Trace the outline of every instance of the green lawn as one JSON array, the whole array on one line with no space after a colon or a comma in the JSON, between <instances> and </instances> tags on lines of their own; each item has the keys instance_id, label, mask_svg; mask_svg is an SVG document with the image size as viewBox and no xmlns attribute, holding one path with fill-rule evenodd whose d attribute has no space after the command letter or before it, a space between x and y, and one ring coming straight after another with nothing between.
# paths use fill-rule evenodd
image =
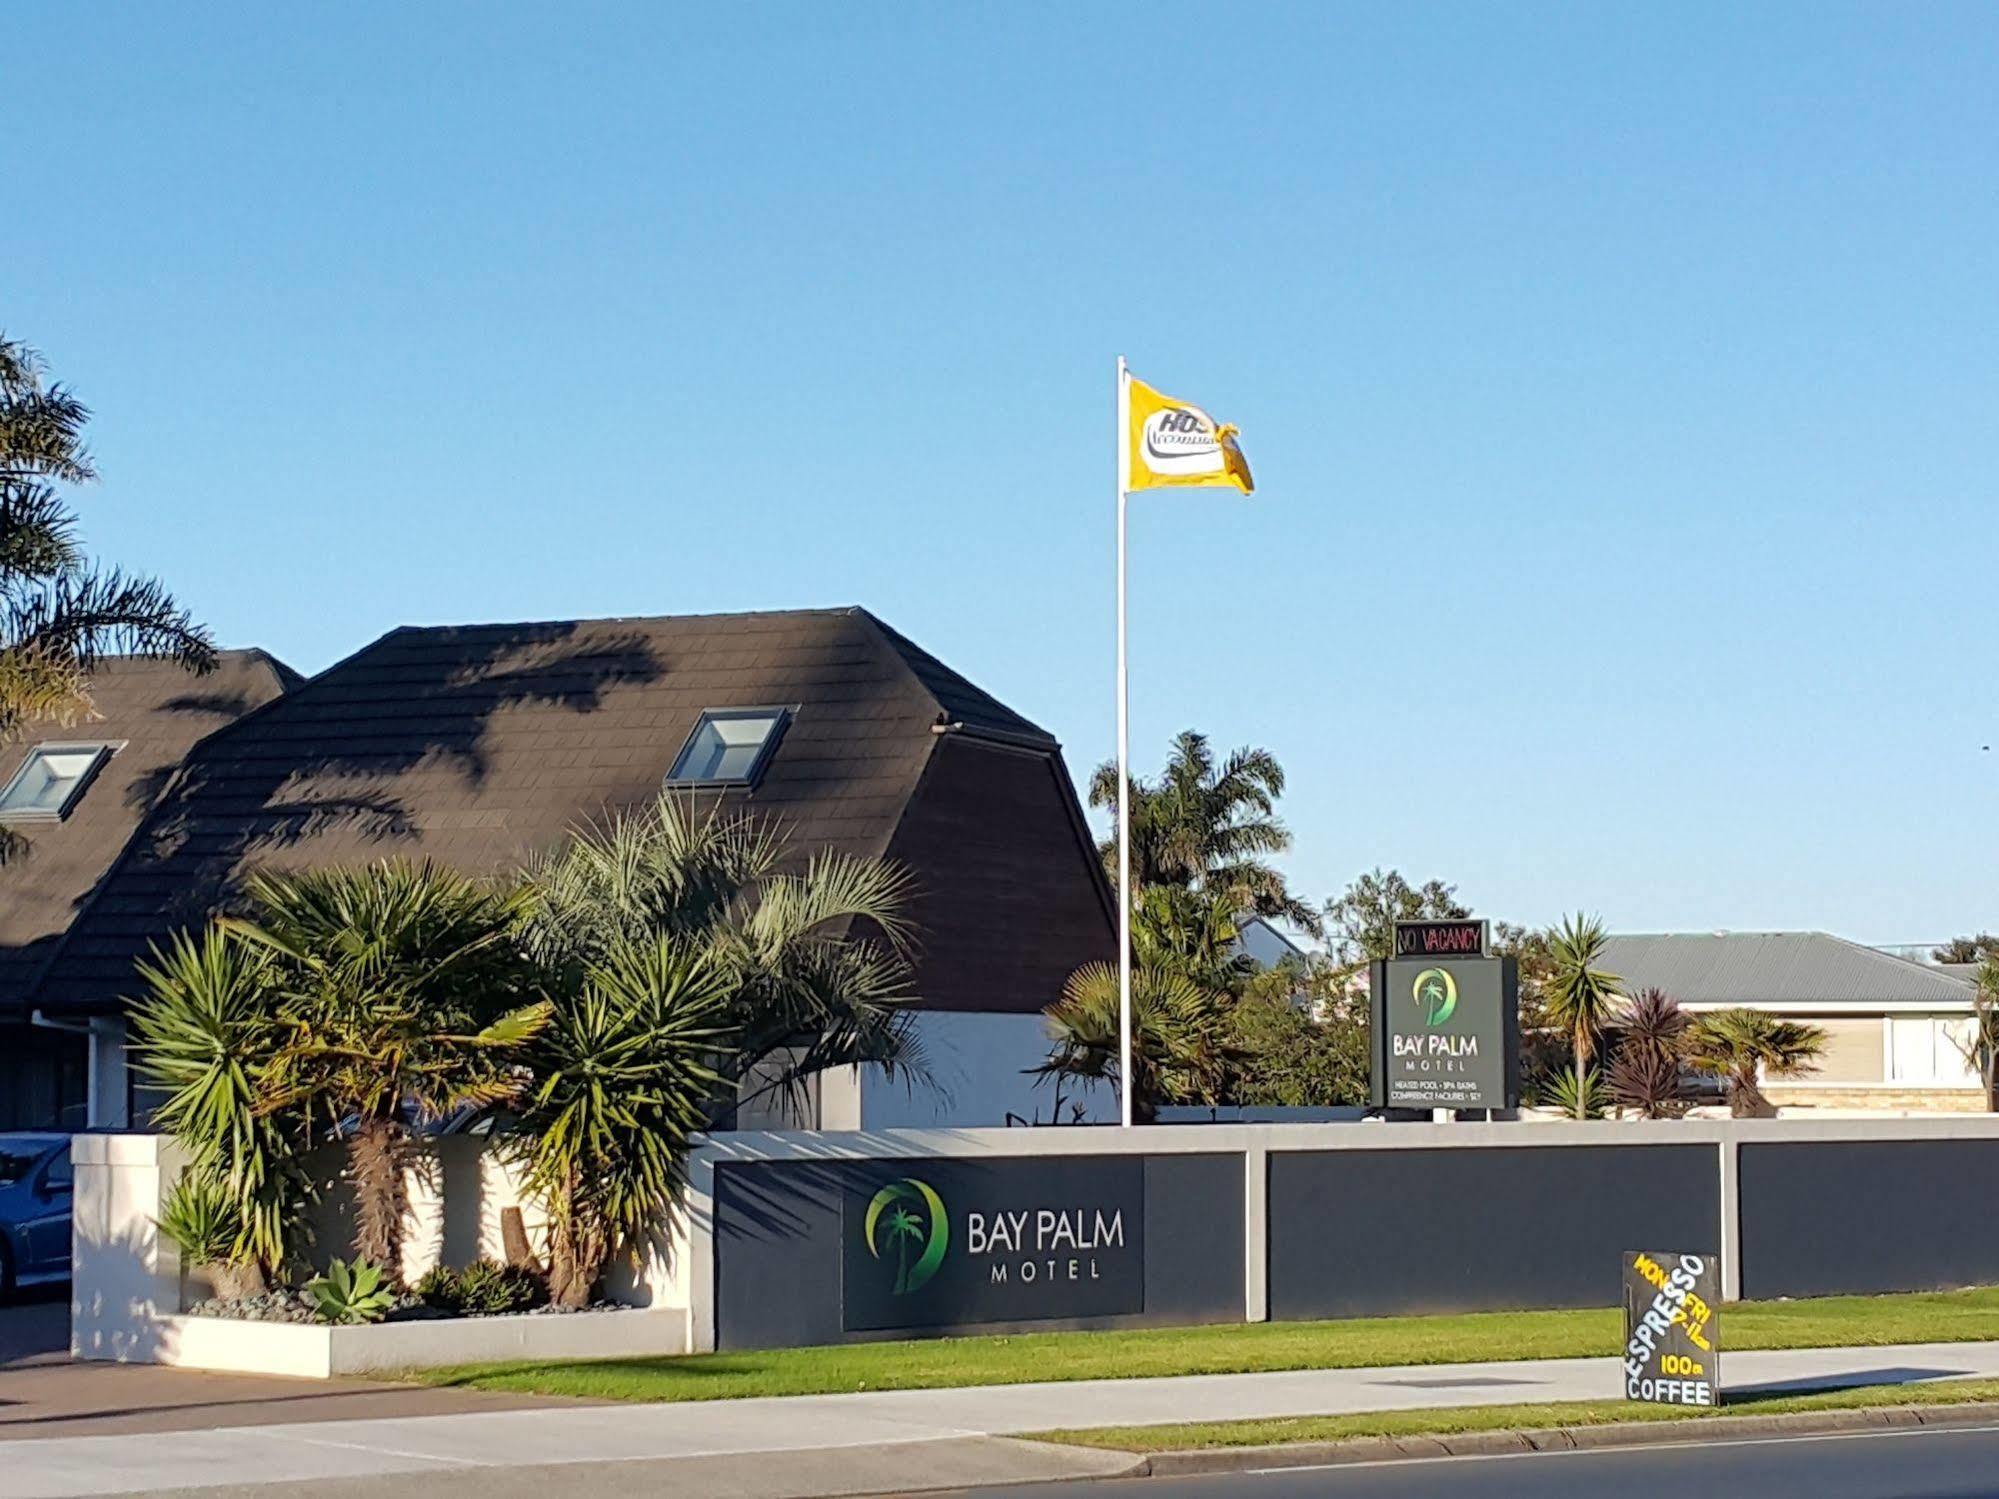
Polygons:
<instances>
[{"instance_id":1,"label":"green lawn","mask_svg":"<svg viewBox=\"0 0 1999 1499\"><path fill-rule=\"evenodd\" d=\"M1621 1313L1605 1309L1217 1326L1205 1328L943 1339L660 1358L500 1363L413 1373L424 1383L608 1399L662 1401L1207 1373L1225 1373L1615 1354L1621 1339ZM1724 1352L1737 1350L1999 1339L1999 1287L1964 1291L1727 1305L1721 1313Z\"/></svg>"},{"instance_id":2,"label":"green lawn","mask_svg":"<svg viewBox=\"0 0 1999 1499\"><path fill-rule=\"evenodd\" d=\"M1895 1405L1943 1405L1999 1399L1999 1380L1986 1379L1915 1385L1878 1385L1813 1394L1776 1397L1732 1397L1723 1407L1704 1410L1614 1401L1430 1409L1368 1414L1155 1426L1109 1427L1034 1433L1035 1440L1135 1452L1163 1452L1379 1437L1439 1436L1499 1429L1537 1429L1653 1422L1712 1421L1731 1417Z\"/></svg>"}]
</instances>

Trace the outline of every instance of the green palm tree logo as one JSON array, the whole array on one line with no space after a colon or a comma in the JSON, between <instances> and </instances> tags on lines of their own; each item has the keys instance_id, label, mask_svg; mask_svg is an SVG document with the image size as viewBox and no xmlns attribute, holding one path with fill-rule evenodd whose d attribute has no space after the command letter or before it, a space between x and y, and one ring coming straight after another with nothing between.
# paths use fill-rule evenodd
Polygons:
<instances>
[{"instance_id":1,"label":"green palm tree logo","mask_svg":"<svg viewBox=\"0 0 1999 1499\"><path fill-rule=\"evenodd\" d=\"M928 1184L914 1178L903 1178L882 1188L871 1200L864 1219L864 1238L871 1255L879 1260L892 1250L896 1269L893 1293L900 1296L919 1289L938 1272L950 1240L948 1218L942 1199Z\"/></svg>"},{"instance_id":2,"label":"green palm tree logo","mask_svg":"<svg viewBox=\"0 0 1999 1499\"><path fill-rule=\"evenodd\" d=\"M1425 1008L1425 1024L1432 1028L1440 1027L1447 1023L1455 1009L1458 998L1457 986L1451 974L1443 968L1429 968L1418 973L1412 985L1412 993L1417 1003Z\"/></svg>"}]
</instances>

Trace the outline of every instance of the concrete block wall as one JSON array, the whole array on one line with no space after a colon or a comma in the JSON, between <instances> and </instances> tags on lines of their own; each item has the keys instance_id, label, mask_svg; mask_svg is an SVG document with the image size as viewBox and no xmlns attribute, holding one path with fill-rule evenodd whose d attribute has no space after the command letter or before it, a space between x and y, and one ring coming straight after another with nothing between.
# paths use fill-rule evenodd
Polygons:
<instances>
[{"instance_id":1,"label":"concrete block wall","mask_svg":"<svg viewBox=\"0 0 1999 1499\"><path fill-rule=\"evenodd\" d=\"M775 1284L810 1274L825 1286L829 1163L958 1159L1120 1155L1227 1155L1241 1174L1242 1259L1226 1268L1245 1321L1616 1304L1623 1249L1718 1251L1726 1299L1999 1284L1999 1116L1859 1119L1156 1126L1136 1129L908 1130L717 1135L697 1148L690 1167L688 1274L690 1349L753 1345L731 1330L717 1257L754 1238L756 1274ZM777 1195L762 1190L753 1225L718 1224L718 1173L785 1162L818 1177L795 1233L770 1208ZM839 1341L838 1315L799 1315L811 1341ZM784 1259L786 1236L795 1238L795 1274Z\"/></svg>"}]
</instances>

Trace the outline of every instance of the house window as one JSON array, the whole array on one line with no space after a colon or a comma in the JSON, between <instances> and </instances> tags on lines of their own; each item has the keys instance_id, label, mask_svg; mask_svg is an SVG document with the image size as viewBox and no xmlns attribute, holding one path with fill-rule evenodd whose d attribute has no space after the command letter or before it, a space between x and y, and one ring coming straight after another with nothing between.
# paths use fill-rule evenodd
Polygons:
<instances>
[{"instance_id":1,"label":"house window","mask_svg":"<svg viewBox=\"0 0 1999 1499\"><path fill-rule=\"evenodd\" d=\"M1972 1021L1958 1017L1892 1015L1889 1019L1890 1081L1924 1086L1969 1087L1978 1085L1978 1073L1964 1050L1973 1043Z\"/></svg>"},{"instance_id":2,"label":"house window","mask_svg":"<svg viewBox=\"0 0 1999 1499\"><path fill-rule=\"evenodd\" d=\"M51 821L65 817L110 753L110 746L101 744L48 744L35 747L0 793L0 820L27 821Z\"/></svg>"},{"instance_id":3,"label":"house window","mask_svg":"<svg viewBox=\"0 0 1999 1499\"><path fill-rule=\"evenodd\" d=\"M780 708L705 710L668 773L667 782L674 785L752 785L758 780L789 720L790 711Z\"/></svg>"}]
</instances>

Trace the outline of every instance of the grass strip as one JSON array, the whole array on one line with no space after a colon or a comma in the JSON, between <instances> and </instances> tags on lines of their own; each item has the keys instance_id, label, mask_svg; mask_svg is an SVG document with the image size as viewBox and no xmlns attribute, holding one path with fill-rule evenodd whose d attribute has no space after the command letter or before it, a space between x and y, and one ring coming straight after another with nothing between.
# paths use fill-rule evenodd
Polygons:
<instances>
[{"instance_id":1,"label":"grass strip","mask_svg":"<svg viewBox=\"0 0 1999 1499\"><path fill-rule=\"evenodd\" d=\"M611 1400L673 1401L1101 1379L1596 1356L1614 1354L1621 1341L1621 1313L1614 1308L1230 1325L1196 1328L953 1338L669 1357L507 1362L413 1372L409 1377L428 1384ZM1724 1346L1727 1351L1999 1340L1999 1287L1959 1291L1731 1304L1721 1310Z\"/></svg>"},{"instance_id":2,"label":"grass strip","mask_svg":"<svg viewBox=\"0 0 1999 1499\"><path fill-rule=\"evenodd\" d=\"M1204 1450L1383 1437L1445 1436L1494 1430L1531 1430L1645 1423L1672 1423L1882 1406L1933 1406L1999 1400L1999 1380L1987 1379L1914 1384L1866 1386L1801 1395L1730 1397L1721 1408L1693 1409L1619 1401L1575 1402L1426 1409L1361 1414L1167 1425L1093 1428L1033 1433L1033 1440L1140 1453Z\"/></svg>"}]
</instances>

